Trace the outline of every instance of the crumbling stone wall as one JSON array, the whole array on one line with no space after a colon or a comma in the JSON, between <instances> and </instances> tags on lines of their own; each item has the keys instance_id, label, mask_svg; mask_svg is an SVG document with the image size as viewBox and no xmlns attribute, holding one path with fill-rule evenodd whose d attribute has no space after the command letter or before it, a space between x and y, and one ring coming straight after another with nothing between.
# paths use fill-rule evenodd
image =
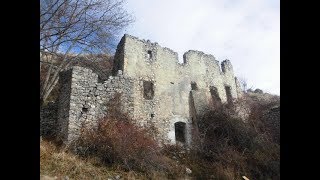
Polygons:
<instances>
[{"instance_id":1,"label":"crumbling stone wall","mask_svg":"<svg viewBox=\"0 0 320 180\"><path fill-rule=\"evenodd\" d=\"M60 91L58 99L58 110L57 129L57 137L63 140L67 139L68 135L69 114L70 106L71 91L72 75L72 70L70 69L60 73L59 76Z\"/></svg>"},{"instance_id":2,"label":"crumbling stone wall","mask_svg":"<svg viewBox=\"0 0 320 180\"><path fill-rule=\"evenodd\" d=\"M168 143L176 143L175 134L175 123L181 122L186 124L185 135L186 145L191 144L191 139L192 121L196 121L196 115L202 112L213 104L210 89L216 89L217 99L223 103L228 102L226 91L227 86L230 90L230 98L237 99L241 94L240 87L234 75L232 66L229 60L222 61L220 70L219 63L214 56L198 51L190 50L183 55L184 63L179 63L177 53L170 49L149 41L141 40L135 37L128 35L124 35L119 44L115 53L113 75L108 80L102 83L97 82L98 76L90 70L78 67L74 67L71 71L70 82L66 80L71 85L66 85L65 91L71 99L65 98L70 103L62 104L64 110L60 112L61 116L60 120L60 124L66 123L61 130L62 134L67 134L69 141L71 136L77 133L79 125L87 119L91 121L104 115L106 106L102 104L112 97L114 93L119 92L123 93L121 102L123 103L122 109L130 114L134 121L141 126L155 128L158 133L156 138L161 142Z\"/></svg>"},{"instance_id":3,"label":"crumbling stone wall","mask_svg":"<svg viewBox=\"0 0 320 180\"><path fill-rule=\"evenodd\" d=\"M149 41L141 40L135 37L126 34L122 39L120 45L117 50L121 56L115 58L115 64L120 63L119 67L123 70L124 75L139 80L141 85L145 81L150 81L154 83L154 98L151 100L145 99L141 93L143 90L143 86L137 86L134 92L135 101L134 104L134 118L139 119L142 124L146 124L151 123L159 129L160 133L160 139L166 139L175 144L174 133L174 129L172 124L179 121L187 123L187 125L191 124L189 101L189 96L191 89L191 83L195 82L197 89L190 96L201 93L196 99L194 96L195 108L199 113L203 107L210 106L211 102L210 86L215 87L222 103L227 103L227 98L225 88L227 85L231 90L231 96L235 99L241 94L238 89L230 60L226 60L221 63L221 70L218 62L213 55L206 54L200 51L190 50L183 55L184 59L184 63L179 63L178 58L178 54L169 48L159 46L158 43L153 43Z\"/></svg>"},{"instance_id":4,"label":"crumbling stone wall","mask_svg":"<svg viewBox=\"0 0 320 180\"><path fill-rule=\"evenodd\" d=\"M75 139L79 134L81 128L87 125L94 125L97 120L105 116L107 112L106 104L118 93L122 95L120 97L121 105L121 110L128 113L129 115L133 112L133 108L132 104L133 100L132 93L132 86L133 82L130 78L126 78L123 76L121 71L119 71L117 76L109 76L108 80L98 84L98 75L92 72L92 70L75 66L66 72L72 72L67 76L65 75L61 77L62 81L65 81L64 85L61 89L61 99L59 99L60 105L59 118L60 132L61 138L70 142Z\"/></svg>"}]
</instances>

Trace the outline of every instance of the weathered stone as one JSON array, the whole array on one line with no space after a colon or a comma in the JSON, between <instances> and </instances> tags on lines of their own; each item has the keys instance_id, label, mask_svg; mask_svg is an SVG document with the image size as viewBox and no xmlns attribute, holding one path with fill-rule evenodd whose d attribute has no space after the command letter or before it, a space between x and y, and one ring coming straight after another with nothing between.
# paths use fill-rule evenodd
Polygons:
<instances>
[{"instance_id":1,"label":"weathered stone","mask_svg":"<svg viewBox=\"0 0 320 180\"><path fill-rule=\"evenodd\" d=\"M178 54L169 48L163 47L156 43L147 42L129 35L124 35L119 44L115 56L113 74L103 83L98 83L98 75L88 69L81 67L74 67L60 74L62 87L59 100L58 126L60 130L60 135L67 141L71 140L76 137L77 128L82 122L87 121L95 122L99 116L106 114L106 104L117 94L121 94L119 102L120 109L127 112L136 124L147 127L152 126L156 129L158 133L156 138L161 142L162 141L175 144L179 142L188 146L191 142L191 138L192 120L195 120L197 116L212 106L214 100L213 95L217 96L216 100L225 103L241 96L241 92L240 87L234 75L232 66L229 60L226 60L221 63L221 70L218 62L213 55L206 54L200 51L190 50L183 55L183 62L178 62ZM178 137L181 130L182 134Z\"/></svg>"}]
</instances>

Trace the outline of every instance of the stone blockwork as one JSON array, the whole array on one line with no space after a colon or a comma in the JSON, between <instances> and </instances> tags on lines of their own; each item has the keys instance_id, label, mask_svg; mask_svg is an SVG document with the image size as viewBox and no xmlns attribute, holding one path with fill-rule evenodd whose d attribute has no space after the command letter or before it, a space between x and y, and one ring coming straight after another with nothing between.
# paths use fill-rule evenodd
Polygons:
<instances>
[{"instance_id":1,"label":"stone blockwork","mask_svg":"<svg viewBox=\"0 0 320 180\"><path fill-rule=\"evenodd\" d=\"M103 117L107 112L107 108L106 104L114 97L116 93L121 94L122 111L126 112L130 115L133 111L133 106L132 87L133 81L128 78L123 77L122 73L120 70L117 76L109 76L108 80L107 80L102 83L98 83L98 75L92 72L92 70L81 67L74 66L64 74L60 78L64 83L61 89L61 93L59 101L60 105L59 118L60 130L60 137L65 140L71 141L78 136L79 129L84 126L93 123L98 119Z\"/></svg>"},{"instance_id":2,"label":"stone blockwork","mask_svg":"<svg viewBox=\"0 0 320 180\"><path fill-rule=\"evenodd\" d=\"M56 104L51 102L44 106L40 109L40 136L45 137L51 137L55 136L57 124L57 109L58 109Z\"/></svg>"},{"instance_id":3,"label":"stone blockwork","mask_svg":"<svg viewBox=\"0 0 320 180\"><path fill-rule=\"evenodd\" d=\"M122 93L121 98L121 107L123 111L127 112L130 116L138 125L146 127L154 127L158 133L156 137L160 142L175 144L177 131L184 133L184 137L176 138L184 144L189 145L191 142L192 121L196 121L197 115L201 114L205 109L210 107L218 101L221 103L231 102L241 96L241 90L239 84L234 75L232 66L229 60L226 60L221 63L221 70L218 62L213 55L206 54L199 51L190 50L183 55L184 63L179 63L178 58L178 54L169 48L162 47L155 43L139 39L129 35L124 35L119 44L115 56L113 74L108 80L102 83L97 83L98 76L89 69L75 67L63 73L62 77L63 84L61 94L62 99L60 103L59 120L60 128L62 136L70 140L78 133L78 127L88 120L95 120L103 116L106 112L106 107L105 102L112 98L116 92ZM212 98L213 94L218 97ZM185 129L179 130L182 126Z\"/></svg>"}]
</instances>

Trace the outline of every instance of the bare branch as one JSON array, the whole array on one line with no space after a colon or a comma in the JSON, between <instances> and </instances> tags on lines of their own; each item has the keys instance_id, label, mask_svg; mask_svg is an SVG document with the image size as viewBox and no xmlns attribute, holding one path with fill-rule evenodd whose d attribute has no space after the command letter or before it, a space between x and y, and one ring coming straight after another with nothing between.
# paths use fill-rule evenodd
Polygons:
<instances>
[{"instance_id":1,"label":"bare branch","mask_svg":"<svg viewBox=\"0 0 320 180\"><path fill-rule=\"evenodd\" d=\"M45 51L47 55L41 56L40 61L43 62L49 62L49 68L46 68L47 72L44 79L45 82L42 82L41 98L45 100L58 81L59 72L69 66L74 58L83 53L99 53L105 51L115 35L120 32L128 25L133 22L133 18L124 10L123 6L125 1L121 0L41 0L40 17L40 51L43 52ZM70 56L70 53L79 55Z\"/></svg>"}]
</instances>

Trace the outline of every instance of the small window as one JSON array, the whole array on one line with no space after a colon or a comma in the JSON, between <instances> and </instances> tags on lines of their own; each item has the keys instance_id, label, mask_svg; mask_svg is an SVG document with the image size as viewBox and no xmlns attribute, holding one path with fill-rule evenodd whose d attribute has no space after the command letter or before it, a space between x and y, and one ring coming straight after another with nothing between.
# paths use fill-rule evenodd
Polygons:
<instances>
[{"instance_id":1,"label":"small window","mask_svg":"<svg viewBox=\"0 0 320 180\"><path fill-rule=\"evenodd\" d=\"M155 115L156 114L154 114L149 115L151 116L152 119Z\"/></svg>"},{"instance_id":2,"label":"small window","mask_svg":"<svg viewBox=\"0 0 320 180\"><path fill-rule=\"evenodd\" d=\"M210 93L214 104L216 104L216 105L221 103L221 99L218 94L217 88L213 86L210 86Z\"/></svg>"},{"instance_id":3,"label":"small window","mask_svg":"<svg viewBox=\"0 0 320 180\"><path fill-rule=\"evenodd\" d=\"M232 99L231 88L230 86L225 86L226 95L228 103L232 103Z\"/></svg>"},{"instance_id":4,"label":"small window","mask_svg":"<svg viewBox=\"0 0 320 180\"><path fill-rule=\"evenodd\" d=\"M82 110L83 113L87 113L88 112L88 108L87 107L83 107Z\"/></svg>"},{"instance_id":5,"label":"small window","mask_svg":"<svg viewBox=\"0 0 320 180\"><path fill-rule=\"evenodd\" d=\"M152 52L153 51L149 50L148 49L147 54L148 59L151 59L152 57Z\"/></svg>"},{"instance_id":6,"label":"small window","mask_svg":"<svg viewBox=\"0 0 320 180\"><path fill-rule=\"evenodd\" d=\"M148 81L143 81L144 94L144 98L148 100L149 100L153 99L154 95L154 84L152 82Z\"/></svg>"},{"instance_id":7,"label":"small window","mask_svg":"<svg viewBox=\"0 0 320 180\"><path fill-rule=\"evenodd\" d=\"M191 89L193 90L197 90L198 88L196 83L195 82L191 82Z\"/></svg>"}]
</instances>

